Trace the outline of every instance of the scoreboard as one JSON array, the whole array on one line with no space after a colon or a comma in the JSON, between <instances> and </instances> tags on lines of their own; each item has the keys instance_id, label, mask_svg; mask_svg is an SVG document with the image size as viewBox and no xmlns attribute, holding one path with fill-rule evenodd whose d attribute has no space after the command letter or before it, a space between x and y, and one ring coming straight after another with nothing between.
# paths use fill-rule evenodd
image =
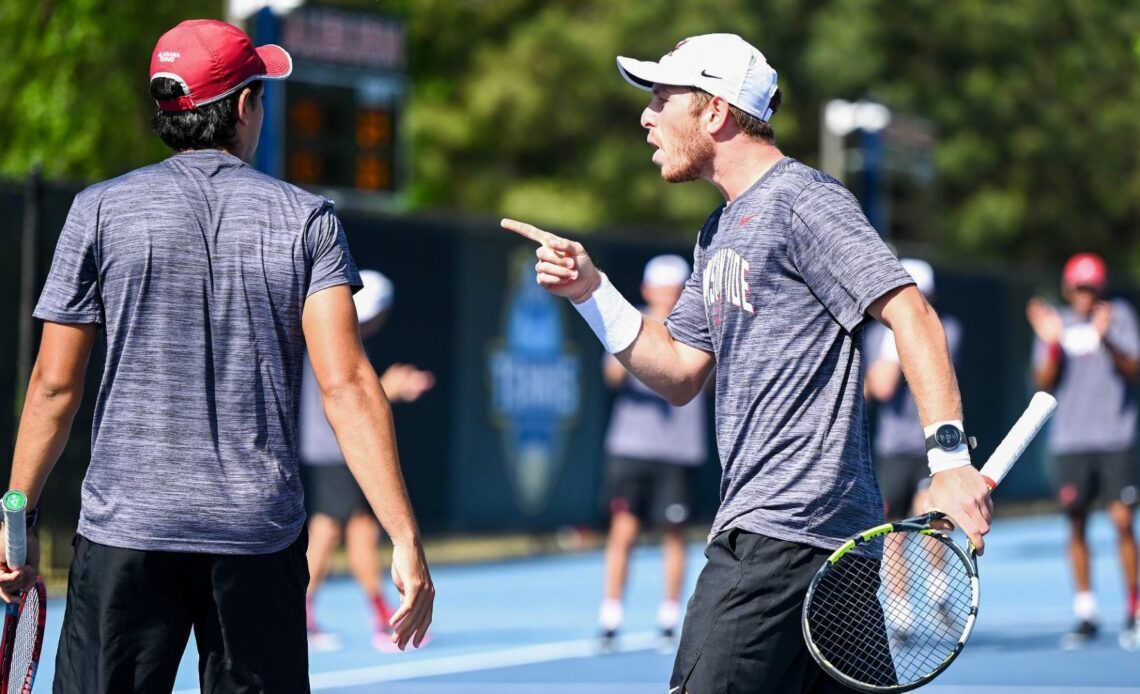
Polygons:
<instances>
[{"instance_id":1,"label":"scoreboard","mask_svg":"<svg viewBox=\"0 0 1140 694\"><path fill-rule=\"evenodd\" d=\"M279 174L288 181L311 188L351 191L366 194L397 194L405 185L399 121L406 94L406 36L403 21L372 13L307 4L280 18L279 41L293 56L294 72L282 85L284 93L279 125L281 130Z\"/></svg>"},{"instance_id":2,"label":"scoreboard","mask_svg":"<svg viewBox=\"0 0 1140 694\"><path fill-rule=\"evenodd\" d=\"M396 192L399 183L396 129L398 111L393 103L368 103L357 88L334 85L323 85L297 81L286 86L284 178L299 185L348 188L369 192Z\"/></svg>"}]
</instances>

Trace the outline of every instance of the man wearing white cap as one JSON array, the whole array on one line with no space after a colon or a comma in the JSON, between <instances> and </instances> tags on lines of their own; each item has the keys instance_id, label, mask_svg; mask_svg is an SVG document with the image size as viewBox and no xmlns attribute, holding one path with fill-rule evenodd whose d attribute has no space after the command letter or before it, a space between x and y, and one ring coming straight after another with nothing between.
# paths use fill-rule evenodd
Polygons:
<instances>
[{"instance_id":1,"label":"man wearing white cap","mask_svg":"<svg viewBox=\"0 0 1140 694\"><path fill-rule=\"evenodd\" d=\"M382 651L394 651L389 622L394 612L384 598L377 562L380 528L364 494L346 463L335 434L326 417L320 389L307 357L303 376L300 421L300 450L302 479L306 494L306 509L309 515L309 547L307 553L310 577L307 592L307 615L309 644L315 650L332 650L339 647L339 639L332 633L323 631L316 620L315 603L318 590L328 575L333 553L343 534L349 568L363 591L373 612L373 647ZM353 296L362 340L375 335L387 320L394 298L394 287L387 277L375 270L360 270L363 288ZM434 385L433 374L405 364L393 364L379 378L389 402L413 402Z\"/></svg>"},{"instance_id":2,"label":"man wearing white cap","mask_svg":"<svg viewBox=\"0 0 1140 694\"><path fill-rule=\"evenodd\" d=\"M652 524L662 529L665 594L656 616L664 647L672 647L681 614L679 603L685 568L685 550L682 525L690 516L690 488L693 470L707 459L705 399L702 392L682 407L674 407L635 377L613 355L605 355L604 380L616 394L605 443L606 467L604 501L612 517L606 548L604 598L599 614L604 647L611 647L623 620L623 596L627 580L629 556L642 524ZM677 255L661 255L649 260L644 270L641 294L646 303L641 311L654 320L665 320L678 300L691 273L688 261Z\"/></svg>"},{"instance_id":3,"label":"man wearing white cap","mask_svg":"<svg viewBox=\"0 0 1140 694\"><path fill-rule=\"evenodd\" d=\"M817 568L843 539L882 520L882 504L872 471L862 388L862 329L869 319L878 319L894 329L902 366L916 398L923 424L948 445L927 455L933 476L929 502L952 517L981 550L992 510L986 484L970 463L957 384L940 322L909 276L869 224L854 197L834 179L787 157L776 146L770 121L781 104L776 74L759 51L734 34L711 34L682 40L657 63L618 58L618 69L628 82L654 95L640 117L656 163L667 182L708 179L727 200L702 224L694 252L694 271L674 311L664 323L644 316L624 299L595 266L582 245L511 219L501 225L538 242L536 276L539 285L570 300L613 355L644 383L676 405L693 399L716 365L716 427L722 471L721 502L706 550L707 561L688 606L670 687L673 692L765 691L795 692L837 687L813 662L801 637L800 614L806 589Z\"/></svg>"},{"instance_id":4,"label":"man wearing white cap","mask_svg":"<svg viewBox=\"0 0 1140 694\"><path fill-rule=\"evenodd\" d=\"M263 123L262 80L288 77L292 60L279 46L256 47L241 29L215 20L189 20L164 33L153 50L150 73L154 131L174 152L168 159L82 190L71 205L35 315L45 322L40 349L27 391L9 483L35 508L49 472L64 448L83 393L85 369L96 341L105 342L106 363L92 422L91 446L55 671L54 692L84 694L171 691L190 633L196 638L202 691L309 692L305 632L305 515L297 462L297 411L306 346L347 459L396 544L393 563L405 597L394 619L400 647L421 642L431 621L434 590L399 466L388 404L361 347L351 295L361 282L331 202L250 168ZM9 602L35 577L38 557L33 533L29 536L29 565L0 570L0 597Z\"/></svg>"}]
</instances>

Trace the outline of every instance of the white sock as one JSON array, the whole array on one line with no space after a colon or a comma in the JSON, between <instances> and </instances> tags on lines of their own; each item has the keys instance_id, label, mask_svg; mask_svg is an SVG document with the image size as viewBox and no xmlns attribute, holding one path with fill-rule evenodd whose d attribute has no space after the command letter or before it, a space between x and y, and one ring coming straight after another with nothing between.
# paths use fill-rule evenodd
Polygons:
<instances>
[{"instance_id":1,"label":"white sock","mask_svg":"<svg viewBox=\"0 0 1140 694\"><path fill-rule=\"evenodd\" d=\"M599 623L602 628L610 631L617 630L621 625L623 617L623 609L621 601L616 599L608 598L602 602L599 614Z\"/></svg>"},{"instance_id":2,"label":"white sock","mask_svg":"<svg viewBox=\"0 0 1140 694\"><path fill-rule=\"evenodd\" d=\"M1077 592L1074 598L1073 605L1074 612L1079 619L1086 621L1094 621L1097 611L1097 603L1094 594L1090 591Z\"/></svg>"},{"instance_id":3,"label":"white sock","mask_svg":"<svg viewBox=\"0 0 1140 694\"><path fill-rule=\"evenodd\" d=\"M679 602L675 600L664 600L660 605L657 614L657 618L658 626L662 629L675 629L679 621L681 612Z\"/></svg>"}]
</instances>

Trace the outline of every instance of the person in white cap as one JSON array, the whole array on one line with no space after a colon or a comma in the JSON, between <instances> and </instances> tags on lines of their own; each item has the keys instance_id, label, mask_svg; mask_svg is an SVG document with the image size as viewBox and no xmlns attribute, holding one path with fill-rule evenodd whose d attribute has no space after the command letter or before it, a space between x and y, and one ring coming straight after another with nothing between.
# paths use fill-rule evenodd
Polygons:
<instances>
[{"instance_id":1,"label":"person in white cap","mask_svg":"<svg viewBox=\"0 0 1140 694\"><path fill-rule=\"evenodd\" d=\"M664 322L644 316L617 292L580 244L511 219L501 225L538 243L536 277L540 285L572 302L611 353L639 379L677 406L694 398L716 366L715 414L722 475L720 505L706 549L707 560L687 609L670 686L672 692L764 691L785 692L843 688L823 675L808 653L801 633L800 614L808 582L831 551L850 535L881 522L883 509L871 465L863 392L862 331L868 320L878 319L894 330L902 367L916 399L925 430L943 444L927 455L932 478L928 503L949 515L981 551L992 513L987 485L971 464L958 388L941 323L915 284L866 219L857 201L838 181L781 153L770 121L782 103L776 73L759 51L735 34L712 34L684 39L656 63L618 57L618 70L628 82L653 94L641 117L654 159L666 181L709 180L727 201L710 215L697 236L692 274L675 309ZM891 663L882 663L884 681L895 675Z\"/></svg>"},{"instance_id":2,"label":"person in white cap","mask_svg":"<svg viewBox=\"0 0 1140 694\"><path fill-rule=\"evenodd\" d=\"M9 484L35 508L49 473L64 448L83 393L85 370L96 341L105 342L106 361L97 401L53 686L56 693L170 692L191 633L196 638L202 691L308 692L308 652L305 634L305 515L297 459L297 410L306 348L349 464L396 547L393 564L404 599L393 619L400 647L421 642L431 621L435 593L399 465L388 402L361 347L352 298L361 281L332 202L251 168L265 114L261 81L286 78L293 67L288 52L275 45L256 47L243 31L223 22L205 19L184 21L159 37L151 58L149 92L155 103L151 128L173 152L167 159L84 189L72 202L35 315L45 322L40 349L27 391ZM29 565L0 572L0 597L9 601L36 576L35 534L30 537Z\"/></svg>"},{"instance_id":3,"label":"person in white cap","mask_svg":"<svg viewBox=\"0 0 1140 694\"><path fill-rule=\"evenodd\" d=\"M930 479L926 456L927 448L917 406L901 368L893 331L878 322L866 328L864 339L864 361L868 364L865 382L865 392L869 399L877 404L875 436L872 446L876 475L883 498L885 514L888 520L899 520L922 512ZM928 302L936 304L935 278L933 268L923 259L905 258L900 261ZM939 316L944 329L951 358L956 365L962 341L961 323L956 317L940 312Z\"/></svg>"},{"instance_id":4,"label":"person in white cap","mask_svg":"<svg viewBox=\"0 0 1140 694\"><path fill-rule=\"evenodd\" d=\"M672 647L677 632L681 611L679 603L685 571L685 548L682 527L691 514L690 488L693 470L707 460L706 409L703 393L681 407L674 407L631 374L617 359L607 353L604 364L604 381L616 394L604 446L606 457L604 501L612 519L605 550L604 597L599 613L604 648L612 648L623 620L623 597L627 581L629 557L643 523L661 528L665 593L656 615L663 647ZM644 270L641 291L645 304L641 312L656 320L665 320L674 307L691 272L688 262L679 255L660 255L650 260Z\"/></svg>"},{"instance_id":5,"label":"person in white cap","mask_svg":"<svg viewBox=\"0 0 1140 694\"><path fill-rule=\"evenodd\" d=\"M308 559L310 577L307 592L307 617L309 644L314 650L325 651L339 649L341 640L334 634L321 629L316 618L316 598L320 587L328 576L334 550L344 540L349 568L365 595L373 614L373 647L389 653L397 648L391 639L390 620L394 612L383 596L377 549L381 530L364 494L346 463L335 434L326 417L319 386L307 358L303 375L300 419L300 451L302 480L305 489L309 536ZM376 270L360 270L363 288L353 296L362 339L366 340L378 333L389 316L394 297L393 283ZM434 375L407 364L393 364L380 375L380 383L391 403L414 402L434 385Z\"/></svg>"}]
</instances>

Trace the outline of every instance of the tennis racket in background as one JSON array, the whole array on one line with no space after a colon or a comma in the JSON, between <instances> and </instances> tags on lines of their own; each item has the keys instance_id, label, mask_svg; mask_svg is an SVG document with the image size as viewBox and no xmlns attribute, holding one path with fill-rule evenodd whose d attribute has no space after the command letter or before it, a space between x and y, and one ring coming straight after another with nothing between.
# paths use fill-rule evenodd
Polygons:
<instances>
[{"instance_id":1,"label":"tennis racket in background","mask_svg":"<svg viewBox=\"0 0 1140 694\"><path fill-rule=\"evenodd\" d=\"M6 604L2 641L0 645L0 694L27 694L31 692L41 652L46 616L46 592L42 579L38 577L32 587L21 595L19 600ZM12 569L26 564L26 514L27 499L25 494L17 489L5 494L0 503L3 507L7 565Z\"/></svg>"},{"instance_id":2,"label":"tennis racket in background","mask_svg":"<svg viewBox=\"0 0 1140 694\"><path fill-rule=\"evenodd\" d=\"M926 684L947 668L962 650L975 624L980 594L975 550L972 543L964 550L947 534L930 526L945 515L933 512L905 520L873 527L847 541L832 554L814 576L806 595L802 616L803 633L811 654L826 673L849 687L871 692L904 692ZM980 471L991 491L999 484L1057 407L1054 397L1039 391Z\"/></svg>"}]
</instances>

